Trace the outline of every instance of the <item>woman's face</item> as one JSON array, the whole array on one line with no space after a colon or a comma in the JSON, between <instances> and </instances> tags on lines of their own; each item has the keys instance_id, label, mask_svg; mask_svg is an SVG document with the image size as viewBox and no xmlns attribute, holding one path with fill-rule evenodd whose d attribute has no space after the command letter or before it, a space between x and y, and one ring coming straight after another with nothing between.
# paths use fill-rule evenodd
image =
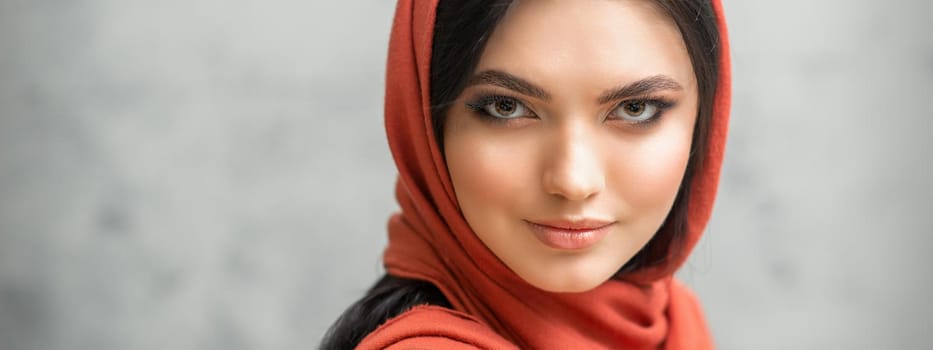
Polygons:
<instances>
[{"instance_id":1,"label":"woman's face","mask_svg":"<svg viewBox=\"0 0 933 350\"><path fill-rule=\"evenodd\" d=\"M475 233L494 254L519 276L536 287L554 292L577 292L589 290L606 281L651 239L670 211L687 165L697 108L697 84L681 34L673 20L649 1L610 0L582 1L538 0L515 2L490 37L468 86L449 110L443 138L448 168L462 213Z\"/></svg>"}]
</instances>

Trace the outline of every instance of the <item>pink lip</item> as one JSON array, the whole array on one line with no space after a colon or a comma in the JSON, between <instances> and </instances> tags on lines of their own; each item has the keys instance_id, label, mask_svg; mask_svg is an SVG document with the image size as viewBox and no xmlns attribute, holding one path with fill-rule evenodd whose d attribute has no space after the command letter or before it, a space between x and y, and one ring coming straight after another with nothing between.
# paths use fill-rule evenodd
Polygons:
<instances>
[{"instance_id":1,"label":"pink lip","mask_svg":"<svg viewBox=\"0 0 933 350\"><path fill-rule=\"evenodd\" d=\"M572 221L570 220L526 221L531 230L540 241L546 245L555 249L570 250L578 250L587 248L592 246L601 240L605 235L609 233L611 227L615 222L593 219L585 219Z\"/></svg>"}]
</instances>

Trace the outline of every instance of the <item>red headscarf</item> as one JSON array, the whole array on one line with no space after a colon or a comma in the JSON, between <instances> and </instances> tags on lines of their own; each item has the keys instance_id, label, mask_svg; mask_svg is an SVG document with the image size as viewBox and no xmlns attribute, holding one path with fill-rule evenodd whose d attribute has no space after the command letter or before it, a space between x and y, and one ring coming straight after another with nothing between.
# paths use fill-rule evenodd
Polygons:
<instances>
[{"instance_id":1,"label":"red headscarf","mask_svg":"<svg viewBox=\"0 0 933 350\"><path fill-rule=\"evenodd\" d=\"M685 248L681 254L671 254L666 265L639 272L634 278L649 282L648 288L617 280L610 280L590 291L579 293L554 293L541 290L527 283L508 268L478 239L460 213L445 163L434 137L430 109L430 69L433 32L437 0L399 0L389 46L385 103L385 120L389 144L400 173L395 193L402 210L389 221L389 244L383 257L387 273L397 276L428 281L439 288L456 311L419 307L388 322L363 340L359 348L491 348L515 347L541 349L591 349L595 348L632 349L709 349L714 346L700 308L692 293L673 278L672 274L683 262L700 237L711 214L726 140L730 100L730 65L725 23L721 1L712 0L720 31L720 71L706 157L692 180Z\"/></svg>"}]
</instances>

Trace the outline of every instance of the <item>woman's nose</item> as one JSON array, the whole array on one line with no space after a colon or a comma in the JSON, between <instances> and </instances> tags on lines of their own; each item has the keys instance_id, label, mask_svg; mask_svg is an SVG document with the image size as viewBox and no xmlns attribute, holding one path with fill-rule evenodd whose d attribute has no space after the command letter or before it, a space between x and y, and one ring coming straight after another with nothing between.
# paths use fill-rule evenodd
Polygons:
<instances>
[{"instance_id":1,"label":"woman's nose","mask_svg":"<svg viewBox=\"0 0 933 350\"><path fill-rule=\"evenodd\" d=\"M544 155L543 187L545 191L550 194L559 196L571 201L578 201L587 199L597 194L605 188L605 170L601 161L603 150L598 149L599 145L598 138L595 131L589 125L569 125L561 127L550 141Z\"/></svg>"}]
</instances>

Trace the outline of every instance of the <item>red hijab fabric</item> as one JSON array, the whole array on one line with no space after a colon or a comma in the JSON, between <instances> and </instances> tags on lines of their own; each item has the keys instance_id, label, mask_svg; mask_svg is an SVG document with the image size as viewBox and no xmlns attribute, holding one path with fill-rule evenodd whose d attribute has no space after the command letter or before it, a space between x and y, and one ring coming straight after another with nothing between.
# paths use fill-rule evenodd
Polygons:
<instances>
[{"instance_id":1,"label":"red hijab fabric","mask_svg":"<svg viewBox=\"0 0 933 350\"><path fill-rule=\"evenodd\" d=\"M399 172L395 195L402 210L388 221L389 244L383 257L387 273L400 277L427 281L440 288L455 310L423 306L415 308L387 322L361 342L360 349L409 348L501 349L505 348L562 349L711 349L713 344L699 305L690 291L674 279L672 274L683 262L700 237L710 217L716 192L727 133L731 88L729 52L722 6L719 0L712 1L720 30L720 72L706 156L693 179L689 204L688 230L683 254L669 256L669 264L631 275L631 279L647 282L647 286L639 286L626 281L610 280L590 291L579 293L554 293L541 290L527 283L505 266L474 234L460 212L442 155L435 140L431 121L429 75L435 11L438 0L399 0L389 45L385 103L385 120L389 144Z\"/></svg>"}]
</instances>

